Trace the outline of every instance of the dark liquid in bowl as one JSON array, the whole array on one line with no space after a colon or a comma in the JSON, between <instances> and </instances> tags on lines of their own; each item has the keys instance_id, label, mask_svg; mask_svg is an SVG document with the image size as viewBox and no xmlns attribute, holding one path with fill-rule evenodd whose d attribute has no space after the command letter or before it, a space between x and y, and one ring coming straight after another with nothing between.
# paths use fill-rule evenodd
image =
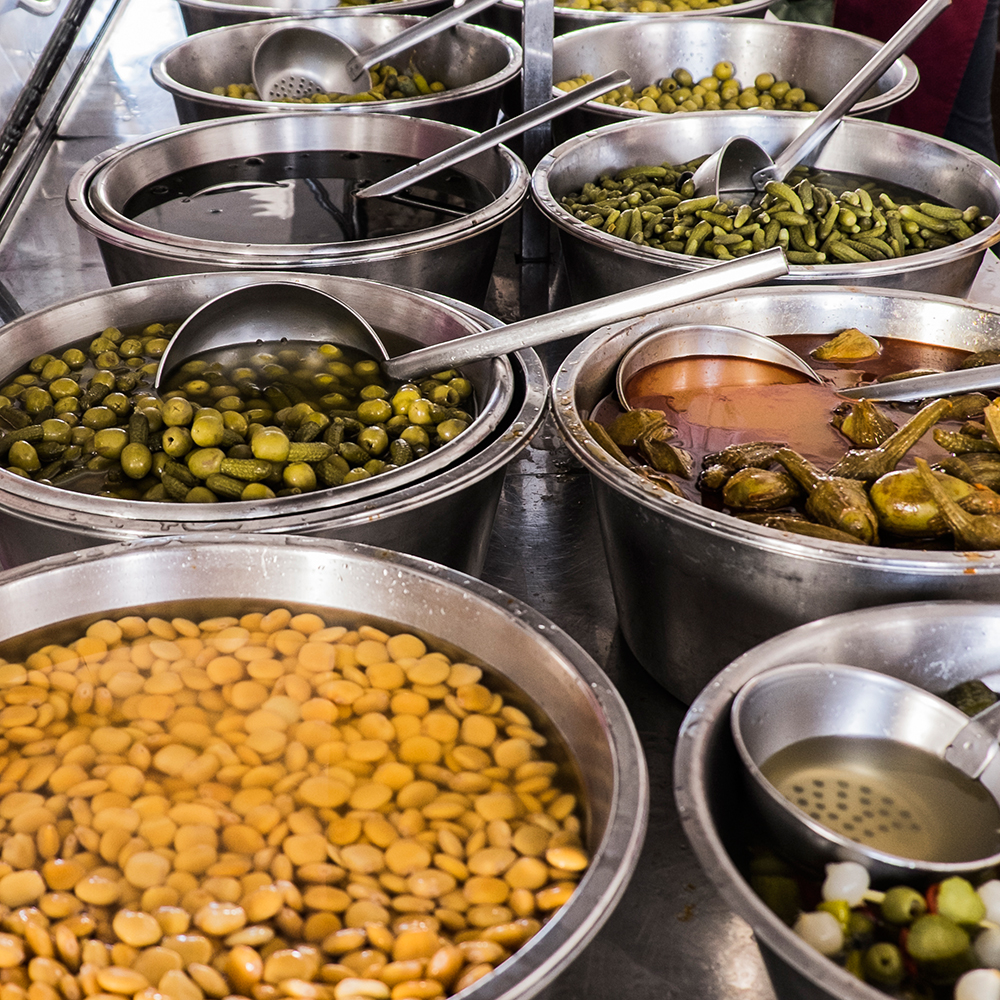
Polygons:
<instances>
[{"instance_id":1,"label":"dark liquid in bowl","mask_svg":"<svg viewBox=\"0 0 1000 1000\"><path fill-rule=\"evenodd\" d=\"M412 157L384 154L328 151L272 154L214 162L174 173L141 189L128 200L122 213L144 226L185 237L226 242L272 245L338 243L395 236L440 225L482 208L495 198L481 182L457 171L444 171L396 196L358 201L352 193L364 184L385 178L416 162Z\"/></svg>"},{"instance_id":2,"label":"dark liquid in bowl","mask_svg":"<svg viewBox=\"0 0 1000 1000\"><path fill-rule=\"evenodd\" d=\"M721 363L718 357L694 357L661 362L643 369L630 379L626 389L631 406L662 409L678 432L674 443L692 453L699 470L702 458L734 444L756 441L783 442L826 471L853 445L829 423L834 410L842 401L832 387L802 380L798 373L774 364L731 359ZM808 354L830 337L804 334L774 337L843 389L884 375L921 368L956 369L968 351L886 337L878 355L855 362L818 362ZM899 467L911 466L915 454L934 462L947 455L928 434L915 445ZM595 409L593 419L607 425L621 412L616 399L607 396ZM673 479L688 498L717 506L717 493L701 494L693 480ZM879 408L901 425L917 407L884 405Z\"/></svg>"}]
</instances>

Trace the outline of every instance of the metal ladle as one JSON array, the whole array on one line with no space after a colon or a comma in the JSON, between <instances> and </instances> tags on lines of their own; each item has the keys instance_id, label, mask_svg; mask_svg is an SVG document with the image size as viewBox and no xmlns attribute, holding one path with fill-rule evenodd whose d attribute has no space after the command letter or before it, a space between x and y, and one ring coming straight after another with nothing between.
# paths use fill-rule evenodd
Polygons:
<instances>
[{"instance_id":1,"label":"metal ladle","mask_svg":"<svg viewBox=\"0 0 1000 1000\"><path fill-rule=\"evenodd\" d=\"M717 325L693 325L666 329L648 334L622 358L616 376L616 391L620 403L625 410L632 408L626 392L628 380L641 370L659 362L686 356L714 356L761 361L784 366L800 373L810 380L819 383L829 382L801 357L769 337L740 328ZM941 372L845 388L832 387L839 396L849 399L865 399L887 402L907 402L1000 387L1000 363L962 370Z\"/></svg>"},{"instance_id":2,"label":"metal ladle","mask_svg":"<svg viewBox=\"0 0 1000 1000\"><path fill-rule=\"evenodd\" d=\"M511 352L593 330L604 325L772 279L788 273L782 248L776 247L769 250L519 322L427 347L382 362L383 371L391 378L404 381L420 375ZM282 338L351 345L380 360L389 358L378 335L357 313L333 297L304 284L290 281L261 283L237 288L216 297L194 312L175 332L162 356L153 384L158 392L168 381L173 371L198 354L211 348L226 348L244 344L270 344Z\"/></svg>"},{"instance_id":3,"label":"metal ladle","mask_svg":"<svg viewBox=\"0 0 1000 1000\"><path fill-rule=\"evenodd\" d=\"M995 816L979 825L971 818L978 813L970 801L978 800L988 818L1000 803L1000 752L995 731L1000 719L1000 701L973 718L932 693L897 678L879 672L836 663L800 663L768 669L747 682L736 695L731 708L731 727L735 745L749 778L749 791L780 849L812 867L831 860L854 860L864 865L875 879L898 881L906 874L936 879L955 874L973 874L1000 863L1000 837ZM929 754L940 762L929 773L941 772L933 786L922 785L920 757L909 748ZM871 743L852 759L850 741L859 737L885 741L885 753L878 753ZM824 740L822 756L804 749L802 741ZM940 799L944 785L952 785L957 797L950 806ZM775 755L784 751L783 767L777 767Z\"/></svg>"},{"instance_id":4,"label":"metal ladle","mask_svg":"<svg viewBox=\"0 0 1000 1000\"><path fill-rule=\"evenodd\" d=\"M755 141L743 135L731 138L696 169L691 177L696 195L715 194L721 199L747 201L773 181L782 181L793 168L824 142L827 137L859 98L877 81L892 63L952 1L950 0L927 0L917 11L875 54L848 82L826 106L814 116L802 132L774 159Z\"/></svg>"},{"instance_id":5,"label":"metal ladle","mask_svg":"<svg viewBox=\"0 0 1000 1000\"><path fill-rule=\"evenodd\" d=\"M322 29L296 25L279 27L262 38L252 51L251 74L255 90L263 101L274 101L284 98L299 99L318 93L360 94L370 89L371 83L368 68L435 35L493 5L498 0L466 0L465 4L453 6L406 29L386 41L359 52L346 42Z\"/></svg>"}]
</instances>

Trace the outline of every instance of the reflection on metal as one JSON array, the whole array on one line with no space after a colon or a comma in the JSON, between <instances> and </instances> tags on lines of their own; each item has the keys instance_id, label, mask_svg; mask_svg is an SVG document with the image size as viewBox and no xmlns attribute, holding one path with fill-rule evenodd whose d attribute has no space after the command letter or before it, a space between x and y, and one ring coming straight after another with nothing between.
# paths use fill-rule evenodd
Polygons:
<instances>
[{"instance_id":1,"label":"reflection on metal","mask_svg":"<svg viewBox=\"0 0 1000 1000\"><path fill-rule=\"evenodd\" d=\"M58 0L18 0L18 6L33 14L41 16L48 16L54 13L58 7Z\"/></svg>"},{"instance_id":2,"label":"reflection on metal","mask_svg":"<svg viewBox=\"0 0 1000 1000\"><path fill-rule=\"evenodd\" d=\"M69 0L47 42L36 60L0 130L0 235L8 227L13 213L52 139L60 116L96 46L121 0L112 0L105 10L97 10L102 28L74 65L70 63L68 77L64 70L93 6L104 7L98 0ZM48 0L20 0L20 5L37 14L52 13L59 3ZM43 103L49 106L42 113Z\"/></svg>"},{"instance_id":3,"label":"reflection on metal","mask_svg":"<svg viewBox=\"0 0 1000 1000\"><path fill-rule=\"evenodd\" d=\"M526 0L523 6L522 39L524 58L522 76L522 108L527 111L549 99L552 88L552 50L554 17L552 0ZM520 311L523 318L546 312L548 308L549 223L530 203L526 202L521 214L521 278ZM522 142L522 156L530 170L552 146L551 124L545 123L524 134Z\"/></svg>"},{"instance_id":4,"label":"reflection on metal","mask_svg":"<svg viewBox=\"0 0 1000 1000\"><path fill-rule=\"evenodd\" d=\"M1 279L0 282L0 324L5 324L23 315L24 311L20 306L16 299Z\"/></svg>"}]
</instances>

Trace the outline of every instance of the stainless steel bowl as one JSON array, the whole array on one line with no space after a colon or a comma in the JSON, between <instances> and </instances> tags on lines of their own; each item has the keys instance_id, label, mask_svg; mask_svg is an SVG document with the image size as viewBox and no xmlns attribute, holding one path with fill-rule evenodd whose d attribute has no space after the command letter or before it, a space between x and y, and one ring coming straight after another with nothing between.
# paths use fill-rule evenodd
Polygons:
<instances>
[{"instance_id":1,"label":"stainless steel bowl","mask_svg":"<svg viewBox=\"0 0 1000 1000\"><path fill-rule=\"evenodd\" d=\"M730 113L653 115L597 129L561 144L541 160L532 177L532 196L545 215L558 227L573 300L579 301L642 285L666 276L710 266L712 261L636 245L582 223L559 206L558 200L604 173L643 163L684 162L716 150L733 135L746 135L758 141L771 155L779 151L805 127L804 115L794 112ZM878 122L850 118L842 121L810 163L818 168L857 175L913 189L934 200L964 208L974 205L996 220L984 230L958 244L899 259L847 264L791 265L789 275L775 283L814 283L910 289L963 297L970 288L986 251L1000 236L1000 166L968 149L932 136Z\"/></svg>"},{"instance_id":2,"label":"stainless steel bowl","mask_svg":"<svg viewBox=\"0 0 1000 1000\"><path fill-rule=\"evenodd\" d=\"M433 291L481 305L487 290L503 222L517 213L527 190L529 176L523 163L504 146L478 154L463 162L455 171L481 184L492 199L481 209L440 224L398 235L329 243L250 244L188 237L138 224L122 213L130 198L151 184L181 171L225 162L253 175L255 159L272 153L298 157L311 153L342 152L347 158L408 155L421 160L470 135L467 129L401 115L367 114L315 116L289 112L217 120L180 127L101 154L82 166L72 178L67 194L68 207L75 220L97 238L109 278L114 284L173 274L240 269L278 269L368 277L396 284Z\"/></svg>"},{"instance_id":3,"label":"stainless steel bowl","mask_svg":"<svg viewBox=\"0 0 1000 1000\"><path fill-rule=\"evenodd\" d=\"M845 288L800 286L752 289L653 314L633 323L599 329L570 353L553 378L551 398L558 427L570 450L590 472L620 625L625 639L643 666L674 695L689 703L719 669L746 649L791 627L835 613L908 600L933 599L1000 600L1000 552L930 552L860 546L810 539L748 523L676 496L624 468L595 442L582 423L599 400L614 392L615 370L626 351L650 331L692 323L739 326L761 334L830 333L854 326L872 334L976 350L1000 345L1000 311L943 297L900 291L877 293Z\"/></svg>"},{"instance_id":4,"label":"stainless steel bowl","mask_svg":"<svg viewBox=\"0 0 1000 1000\"><path fill-rule=\"evenodd\" d=\"M614 22L559 36L553 46L553 80L559 82L588 72L595 77L618 68L629 73L636 91L684 66L697 79L710 75L717 62L728 60L735 64L736 76L749 86L759 73L770 72L805 89L810 99L824 106L871 57L880 45L878 41L845 31L813 24L715 16L646 22L634 20ZM916 65L905 55L896 61L853 109L853 115L886 120L890 106L910 94L920 81ZM607 124L656 114L592 102L557 118L552 128L559 140Z\"/></svg>"},{"instance_id":5,"label":"stainless steel bowl","mask_svg":"<svg viewBox=\"0 0 1000 1000\"><path fill-rule=\"evenodd\" d=\"M339 5L328 0L178 0L185 26L189 35L229 25L278 17L312 15L326 15L349 18L383 12L395 14L411 13L430 14L447 5L441 0L382 0L375 4Z\"/></svg>"},{"instance_id":6,"label":"stainless steel bowl","mask_svg":"<svg viewBox=\"0 0 1000 1000\"><path fill-rule=\"evenodd\" d=\"M707 14L719 16L761 18L776 0L740 0L730 6L700 10L643 13L639 12L622 13L594 10L575 9L567 6L554 5L554 30L557 35L589 27L625 20L638 20L650 25L663 21L674 24L703 17ZM516 38L520 38L523 15L523 0L502 0L498 4L481 14L482 21Z\"/></svg>"},{"instance_id":7,"label":"stainless steel bowl","mask_svg":"<svg viewBox=\"0 0 1000 1000\"><path fill-rule=\"evenodd\" d=\"M503 87L519 76L522 59L520 47L508 37L485 27L463 24L438 35L393 58L393 65L406 66L412 58L427 78L442 81L449 90L419 97L362 103L293 105L213 95L212 87L251 82L252 53L259 40L275 28L276 21L255 21L209 31L189 38L166 49L154 59L151 69L154 80L172 95L180 122L185 123L262 112L289 111L338 115L381 111L416 116L482 131L496 123ZM422 18L369 11L367 16L281 19L282 25L304 25L325 30L360 50L387 41Z\"/></svg>"},{"instance_id":8,"label":"stainless steel bowl","mask_svg":"<svg viewBox=\"0 0 1000 1000\"><path fill-rule=\"evenodd\" d=\"M883 672L938 693L965 680L996 672L994 651L1000 641L1000 605L955 601L899 604L835 615L788 631L750 650L726 667L694 701L679 732L674 759L674 792L683 828L701 865L727 904L752 927L779 1000L884 1000L886 993L864 983L813 949L787 927L754 892L743 875L748 802L729 724L731 702L742 684L766 669L795 662L822 661L847 663Z\"/></svg>"},{"instance_id":9,"label":"stainless steel bowl","mask_svg":"<svg viewBox=\"0 0 1000 1000\"><path fill-rule=\"evenodd\" d=\"M527 445L541 421L546 383L538 357L530 350L511 357L476 364L473 378L489 397L508 399L500 405L495 428L451 457L435 452L423 478L397 486L377 477L344 487L261 502L181 506L89 496L35 483L0 469L0 562L9 567L47 556L121 539L226 529L343 538L396 548L476 573L482 568L507 463ZM39 353L56 349L109 325L132 326L182 317L213 296L244 284L289 277L268 272L207 274L159 279L86 295L30 314L1 328L5 375L18 369ZM300 280L334 295L361 311L388 336L390 352L408 343L435 343L497 324L495 320L458 302L357 279L304 275Z\"/></svg>"},{"instance_id":10,"label":"stainless steel bowl","mask_svg":"<svg viewBox=\"0 0 1000 1000\"><path fill-rule=\"evenodd\" d=\"M648 809L648 781L641 746L626 707L602 671L572 639L532 609L500 591L443 567L380 549L281 536L265 538L226 533L198 540L152 539L60 557L0 575L0 641L75 618L88 623L115 611L166 614L186 613L206 617L225 607L303 606L357 624L365 622L416 631L445 652L470 656L497 675L497 686L519 689L511 695L526 698L544 713L576 764L585 805L584 828L593 861L572 897L539 934L491 974L462 993L471 1000L511 1000L533 996L579 953L613 910L633 873L643 840Z\"/></svg>"}]
</instances>

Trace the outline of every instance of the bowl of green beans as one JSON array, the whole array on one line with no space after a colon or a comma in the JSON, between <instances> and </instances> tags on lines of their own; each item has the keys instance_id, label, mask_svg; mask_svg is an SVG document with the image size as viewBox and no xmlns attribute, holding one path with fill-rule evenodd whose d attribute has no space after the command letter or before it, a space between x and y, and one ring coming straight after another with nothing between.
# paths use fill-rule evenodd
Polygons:
<instances>
[{"instance_id":1,"label":"bowl of green beans","mask_svg":"<svg viewBox=\"0 0 1000 1000\"><path fill-rule=\"evenodd\" d=\"M661 115L606 126L562 143L541 160L532 177L532 194L541 211L558 227L572 296L577 301L617 292L781 244L789 255L790 273L778 282L839 284L899 288L964 297L971 286L987 249L1000 239L1000 166L946 140L874 121L845 118L808 165L799 165L782 181L743 204L696 193L684 176L733 135L749 135L774 156L804 127L801 112L770 112Z\"/></svg>"}]
</instances>

